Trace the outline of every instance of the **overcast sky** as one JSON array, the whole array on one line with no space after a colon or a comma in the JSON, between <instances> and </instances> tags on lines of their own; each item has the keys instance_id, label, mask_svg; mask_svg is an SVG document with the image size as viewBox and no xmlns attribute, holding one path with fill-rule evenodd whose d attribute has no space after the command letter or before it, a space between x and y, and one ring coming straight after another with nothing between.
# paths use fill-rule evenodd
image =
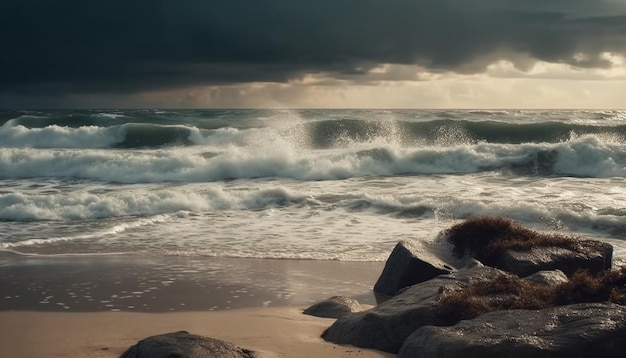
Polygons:
<instances>
[{"instance_id":1,"label":"overcast sky","mask_svg":"<svg viewBox=\"0 0 626 358\"><path fill-rule=\"evenodd\" d=\"M0 108L66 107L285 107L308 108L328 107L425 108L626 108L626 0L0 0Z\"/></svg>"}]
</instances>

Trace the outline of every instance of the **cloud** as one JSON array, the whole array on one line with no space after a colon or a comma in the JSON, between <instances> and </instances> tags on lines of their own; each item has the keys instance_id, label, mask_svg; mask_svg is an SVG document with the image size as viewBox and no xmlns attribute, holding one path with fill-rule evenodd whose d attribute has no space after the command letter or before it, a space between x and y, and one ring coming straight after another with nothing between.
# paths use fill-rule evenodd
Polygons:
<instances>
[{"instance_id":1,"label":"cloud","mask_svg":"<svg viewBox=\"0 0 626 358\"><path fill-rule=\"evenodd\" d=\"M5 0L0 3L0 40L3 54L0 58L0 93L18 95L49 93L131 93L191 87L256 83L288 83L302 80L311 75L332 80L357 80L380 77L380 66L395 66L391 80L401 80L404 73L409 79L424 80L418 72L472 74L484 73L494 63L505 61L521 72L532 71L536 62L566 64L580 68L609 69L613 64L606 54L626 55L626 3L614 0L534 0L518 1L496 0L257 0Z\"/></svg>"}]
</instances>

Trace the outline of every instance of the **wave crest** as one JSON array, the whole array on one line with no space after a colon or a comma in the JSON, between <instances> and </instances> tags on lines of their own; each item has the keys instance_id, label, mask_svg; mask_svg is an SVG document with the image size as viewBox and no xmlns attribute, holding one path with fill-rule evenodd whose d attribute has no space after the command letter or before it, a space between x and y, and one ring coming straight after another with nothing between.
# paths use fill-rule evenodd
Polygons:
<instances>
[{"instance_id":1,"label":"wave crest","mask_svg":"<svg viewBox=\"0 0 626 358\"><path fill-rule=\"evenodd\" d=\"M283 141L245 146L233 146L226 148L197 147L114 151L109 150L87 149L78 151L65 149L0 148L0 178L7 179L38 177L68 177L101 181L130 183L139 182L201 182L272 177L302 180L330 180L377 175L459 174L489 171L510 171L520 175L546 175L592 177L626 177L626 145L618 142L609 142L595 135L574 136L565 142L514 145L488 143L466 144L449 147L428 146L407 148L375 143L371 145L329 150L302 150Z\"/></svg>"}]
</instances>

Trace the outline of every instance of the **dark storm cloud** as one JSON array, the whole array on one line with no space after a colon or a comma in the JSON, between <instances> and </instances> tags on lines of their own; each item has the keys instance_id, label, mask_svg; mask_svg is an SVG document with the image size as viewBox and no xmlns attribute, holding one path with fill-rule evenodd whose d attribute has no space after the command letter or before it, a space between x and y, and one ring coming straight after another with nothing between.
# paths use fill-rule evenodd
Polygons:
<instances>
[{"instance_id":1,"label":"dark storm cloud","mask_svg":"<svg viewBox=\"0 0 626 358\"><path fill-rule=\"evenodd\" d=\"M535 60L572 64L582 67L606 67L609 63L598 55L607 52L626 53L626 7L622 1L597 0L314 0L0 0L0 93L23 93L129 92L204 84L220 84L266 81L281 82L310 72L323 72L341 76L359 74L381 63L417 64L429 69L465 73L481 72L493 60L508 59L523 69Z\"/></svg>"}]
</instances>

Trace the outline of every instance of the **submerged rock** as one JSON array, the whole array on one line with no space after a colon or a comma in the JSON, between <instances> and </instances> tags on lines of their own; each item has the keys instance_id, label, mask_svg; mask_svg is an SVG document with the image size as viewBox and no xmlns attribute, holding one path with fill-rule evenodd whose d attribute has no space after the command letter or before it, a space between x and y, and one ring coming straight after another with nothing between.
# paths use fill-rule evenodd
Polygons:
<instances>
[{"instance_id":1,"label":"submerged rock","mask_svg":"<svg viewBox=\"0 0 626 358\"><path fill-rule=\"evenodd\" d=\"M161 335L152 336L144 339L132 346L119 357L122 358L222 358L250 358L254 357L252 352L238 347L228 342L192 334L184 331L180 331Z\"/></svg>"},{"instance_id":2,"label":"submerged rock","mask_svg":"<svg viewBox=\"0 0 626 358\"><path fill-rule=\"evenodd\" d=\"M419 249L416 244L408 241L401 241L395 247L389 257L383 270L374 287L374 291L389 296L393 296L400 290L408 286L429 280L443 274L450 274L454 269L427 251Z\"/></svg>"},{"instance_id":3,"label":"submerged rock","mask_svg":"<svg viewBox=\"0 0 626 358\"><path fill-rule=\"evenodd\" d=\"M348 313L359 312L363 311L363 309L357 300L342 296L334 296L311 306L303 311L302 313L318 317L329 318L337 318Z\"/></svg>"},{"instance_id":4,"label":"submerged rock","mask_svg":"<svg viewBox=\"0 0 626 358\"><path fill-rule=\"evenodd\" d=\"M397 295L369 310L362 312L344 315L338 318L322 335L325 340L342 344L349 344L365 348L371 348L389 352L397 353L407 337L420 327L428 325L448 326L457 323L460 319L459 315L450 307L441 303L440 298L444 292L466 286L471 283L482 281L490 281L497 277L506 273L496 269L484 266L466 270L462 270L411 286L403 290Z\"/></svg>"},{"instance_id":5,"label":"submerged rock","mask_svg":"<svg viewBox=\"0 0 626 358\"><path fill-rule=\"evenodd\" d=\"M471 320L462 321L451 327L441 327L429 326L420 328L408 337L398 354L398 358L441 357L487 358L492 357L517 357L521 358L536 357L564 358L585 357L623 357L626 350L626 307L608 303L595 303L564 306L533 311L521 310L499 311L485 314Z\"/></svg>"}]
</instances>

